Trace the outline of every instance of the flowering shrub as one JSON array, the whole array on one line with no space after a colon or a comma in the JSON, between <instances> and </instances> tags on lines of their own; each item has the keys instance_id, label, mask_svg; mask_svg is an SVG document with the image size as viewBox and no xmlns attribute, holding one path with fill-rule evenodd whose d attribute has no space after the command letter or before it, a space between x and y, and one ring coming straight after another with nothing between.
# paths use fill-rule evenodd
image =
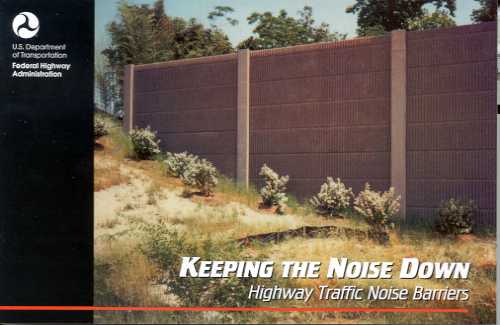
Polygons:
<instances>
[{"instance_id":1,"label":"flowering shrub","mask_svg":"<svg viewBox=\"0 0 500 325\"><path fill-rule=\"evenodd\" d=\"M184 172L189 165L199 160L198 156L191 154L187 152L178 153L174 153L166 152L166 158L164 161L167 173L172 176L176 177L180 177Z\"/></svg>"},{"instance_id":2,"label":"flowering shrub","mask_svg":"<svg viewBox=\"0 0 500 325\"><path fill-rule=\"evenodd\" d=\"M94 139L96 140L101 137L107 135L108 133L107 127L104 119L100 116L96 114L95 116L94 114Z\"/></svg>"},{"instance_id":3,"label":"flowering shrub","mask_svg":"<svg viewBox=\"0 0 500 325\"><path fill-rule=\"evenodd\" d=\"M212 163L205 159L202 159L191 162L187 164L185 169L181 176L181 179L184 185L193 187L198 189L203 194L207 196L211 195L214 189L218 182L217 175L218 177L218 172L216 168L212 164Z\"/></svg>"},{"instance_id":4,"label":"flowering shrub","mask_svg":"<svg viewBox=\"0 0 500 325\"><path fill-rule=\"evenodd\" d=\"M318 214L324 215L333 216L349 208L351 201L354 195L351 188L346 188L345 183L344 185L338 177L335 182L332 177L327 177L327 182L321 185L320 191L317 195L310 199L310 203L315 209Z\"/></svg>"},{"instance_id":5,"label":"flowering shrub","mask_svg":"<svg viewBox=\"0 0 500 325\"><path fill-rule=\"evenodd\" d=\"M438 213L439 213L439 219L437 223L437 230L442 233L447 234L452 234L456 235L461 234L467 234L472 232L473 224L473 220L477 209L473 200L463 201L452 198L441 203Z\"/></svg>"},{"instance_id":6,"label":"flowering shrub","mask_svg":"<svg viewBox=\"0 0 500 325\"><path fill-rule=\"evenodd\" d=\"M276 212L280 214L284 212L284 205L288 199L285 193L287 184L289 180L289 176L280 176L265 164L261 168L259 175L265 179L265 185L261 188L260 193L262 200L262 206L268 207L277 206Z\"/></svg>"},{"instance_id":7,"label":"flowering shrub","mask_svg":"<svg viewBox=\"0 0 500 325\"><path fill-rule=\"evenodd\" d=\"M399 211L400 205L399 201L401 197L396 198L394 188L391 187L388 191L382 193L371 190L370 185L366 182L364 190L359 193L355 200L354 205L355 211L365 218L368 224L378 231L385 231L393 226L392 217Z\"/></svg>"},{"instance_id":8,"label":"flowering shrub","mask_svg":"<svg viewBox=\"0 0 500 325\"><path fill-rule=\"evenodd\" d=\"M148 125L145 129L137 128L130 131L130 137L132 144L133 150L137 159L150 159L154 155L160 153L159 144L160 140L156 138L156 132L152 131Z\"/></svg>"}]
</instances>

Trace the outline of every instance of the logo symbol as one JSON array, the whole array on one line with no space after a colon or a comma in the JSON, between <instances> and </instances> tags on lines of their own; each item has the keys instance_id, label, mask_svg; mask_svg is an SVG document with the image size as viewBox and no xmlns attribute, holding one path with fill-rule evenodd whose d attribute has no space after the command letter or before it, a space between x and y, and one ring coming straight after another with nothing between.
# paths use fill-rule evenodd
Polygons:
<instances>
[{"instance_id":1,"label":"logo symbol","mask_svg":"<svg viewBox=\"0 0 500 325\"><path fill-rule=\"evenodd\" d=\"M21 12L13 19L12 23L12 27L15 34L19 37L24 39L28 39L34 37L38 33L39 29L39 21L36 15L30 12Z\"/></svg>"}]
</instances>

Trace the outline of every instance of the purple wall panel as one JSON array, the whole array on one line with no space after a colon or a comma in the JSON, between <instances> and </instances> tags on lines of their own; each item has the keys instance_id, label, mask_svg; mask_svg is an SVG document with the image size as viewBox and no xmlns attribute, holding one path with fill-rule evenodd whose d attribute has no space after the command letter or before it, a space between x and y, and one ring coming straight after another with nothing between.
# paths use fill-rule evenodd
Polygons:
<instances>
[{"instance_id":1,"label":"purple wall panel","mask_svg":"<svg viewBox=\"0 0 500 325\"><path fill-rule=\"evenodd\" d=\"M259 185L258 171L264 162L281 174L287 174L291 177L289 191L302 200L316 194L327 176L339 177L355 190L360 190L365 182L369 182L376 188L384 189L389 186L390 150L390 47L389 38L383 37L336 43L323 46L313 45L283 49L252 52L251 60L250 145L250 179Z\"/></svg>"},{"instance_id":2,"label":"purple wall panel","mask_svg":"<svg viewBox=\"0 0 500 325\"><path fill-rule=\"evenodd\" d=\"M480 24L443 30L408 33L407 48L408 52L407 147L407 200L409 218L430 221L436 216L436 209L441 201L452 197L475 200L480 209L480 217L477 223L495 225L496 193L496 107L495 103L496 67L496 24Z\"/></svg>"},{"instance_id":3,"label":"purple wall panel","mask_svg":"<svg viewBox=\"0 0 500 325\"><path fill-rule=\"evenodd\" d=\"M237 63L235 54L222 56L178 61L158 65L138 66L135 75L134 120L135 126L144 127L148 125L158 132L162 149L167 151L176 152L189 151L213 162L221 172L230 177L234 177L236 169L236 131Z\"/></svg>"},{"instance_id":4,"label":"purple wall panel","mask_svg":"<svg viewBox=\"0 0 500 325\"><path fill-rule=\"evenodd\" d=\"M250 180L257 185L262 184L257 172L265 162L281 174L290 174L290 192L303 200L315 194L327 176L339 177L356 191L361 190L365 182L370 182L375 189L384 190L390 186L390 106L391 50L390 36L385 36L250 52ZM446 29L407 33L407 216L410 220L433 221L439 201L453 197L476 200L480 208L480 223L495 224L496 126L496 24L486 23ZM235 54L222 56L140 66L135 69L134 124L142 127L149 125L159 132L163 149L176 152L187 150L211 160L226 176L235 177L236 165L237 81L237 59Z\"/></svg>"}]
</instances>

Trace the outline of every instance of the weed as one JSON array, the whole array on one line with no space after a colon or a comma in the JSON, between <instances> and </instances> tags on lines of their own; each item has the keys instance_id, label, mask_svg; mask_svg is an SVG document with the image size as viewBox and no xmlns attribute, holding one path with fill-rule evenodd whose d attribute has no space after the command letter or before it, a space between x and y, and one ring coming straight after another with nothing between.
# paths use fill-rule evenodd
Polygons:
<instances>
[{"instance_id":1,"label":"weed","mask_svg":"<svg viewBox=\"0 0 500 325\"><path fill-rule=\"evenodd\" d=\"M123 211L127 211L135 209L134 208L134 207L131 203L127 203L123 208Z\"/></svg>"},{"instance_id":2,"label":"weed","mask_svg":"<svg viewBox=\"0 0 500 325\"><path fill-rule=\"evenodd\" d=\"M121 221L117 218L113 218L115 219L109 219L104 222L98 224L97 227L108 229L111 229L115 227L116 226L121 224Z\"/></svg>"},{"instance_id":3,"label":"weed","mask_svg":"<svg viewBox=\"0 0 500 325\"><path fill-rule=\"evenodd\" d=\"M181 256L198 256L205 260L241 260L245 258L234 244L227 244L213 241L209 239L196 241L188 241L186 237L168 228L166 224L160 223L145 227L146 239L142 249L145 255L159 267L164 275L160 282L167 285L168 293L176 295L185 305L192 306L246 306L255 304L255 300L247 299L246 288L257 280L252 278L238 278L234 277L221 279L217 278L180 278L177 273L180 268Z\"/></svg>"},{"instance_id":4,"label":"weed","mask_svg":"<svg viewBox=\"0 0 500 325\"><path fill-rule=\"evenodd\" d=\"M153 182L148 188L146 191L147 201L146 199L146 204L150 205L154 205L157 204L158 200L162 198L163 198L161 187L157 184Z\"/></svg>"},{"instance_id":5,"label":"weed","mask_svg":"<svg viewBox=\"0 0 500 325\"><path fill-rule=\"evenodd\" d=\"M233 180L225 176L221 176L218 183L216 187L216 192L227 195L230 199L252 206L256 205L258 203L260 196L256 188L252 185L246 186L239 184Z\"/></svg>"}]
</instances>

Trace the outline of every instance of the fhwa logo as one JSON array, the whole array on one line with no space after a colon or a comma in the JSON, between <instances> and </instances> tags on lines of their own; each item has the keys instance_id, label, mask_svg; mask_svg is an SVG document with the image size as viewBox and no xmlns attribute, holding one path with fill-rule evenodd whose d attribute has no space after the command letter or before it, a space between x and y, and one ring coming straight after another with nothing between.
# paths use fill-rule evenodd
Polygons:
<instances>
[{"instance_id":1,"label":"fhwa logo","mask_svg":"<svg viewBox=\"0 0 500 325\"><path fill-rule=\"evenodd\" d=\"M36 15L30 12L21 12L13 19L12 23L12 27L15 34L19 37L24 39L28 39L34 37L38 33L39 29L39 21Z\"/></svg>"}]
</instances>

